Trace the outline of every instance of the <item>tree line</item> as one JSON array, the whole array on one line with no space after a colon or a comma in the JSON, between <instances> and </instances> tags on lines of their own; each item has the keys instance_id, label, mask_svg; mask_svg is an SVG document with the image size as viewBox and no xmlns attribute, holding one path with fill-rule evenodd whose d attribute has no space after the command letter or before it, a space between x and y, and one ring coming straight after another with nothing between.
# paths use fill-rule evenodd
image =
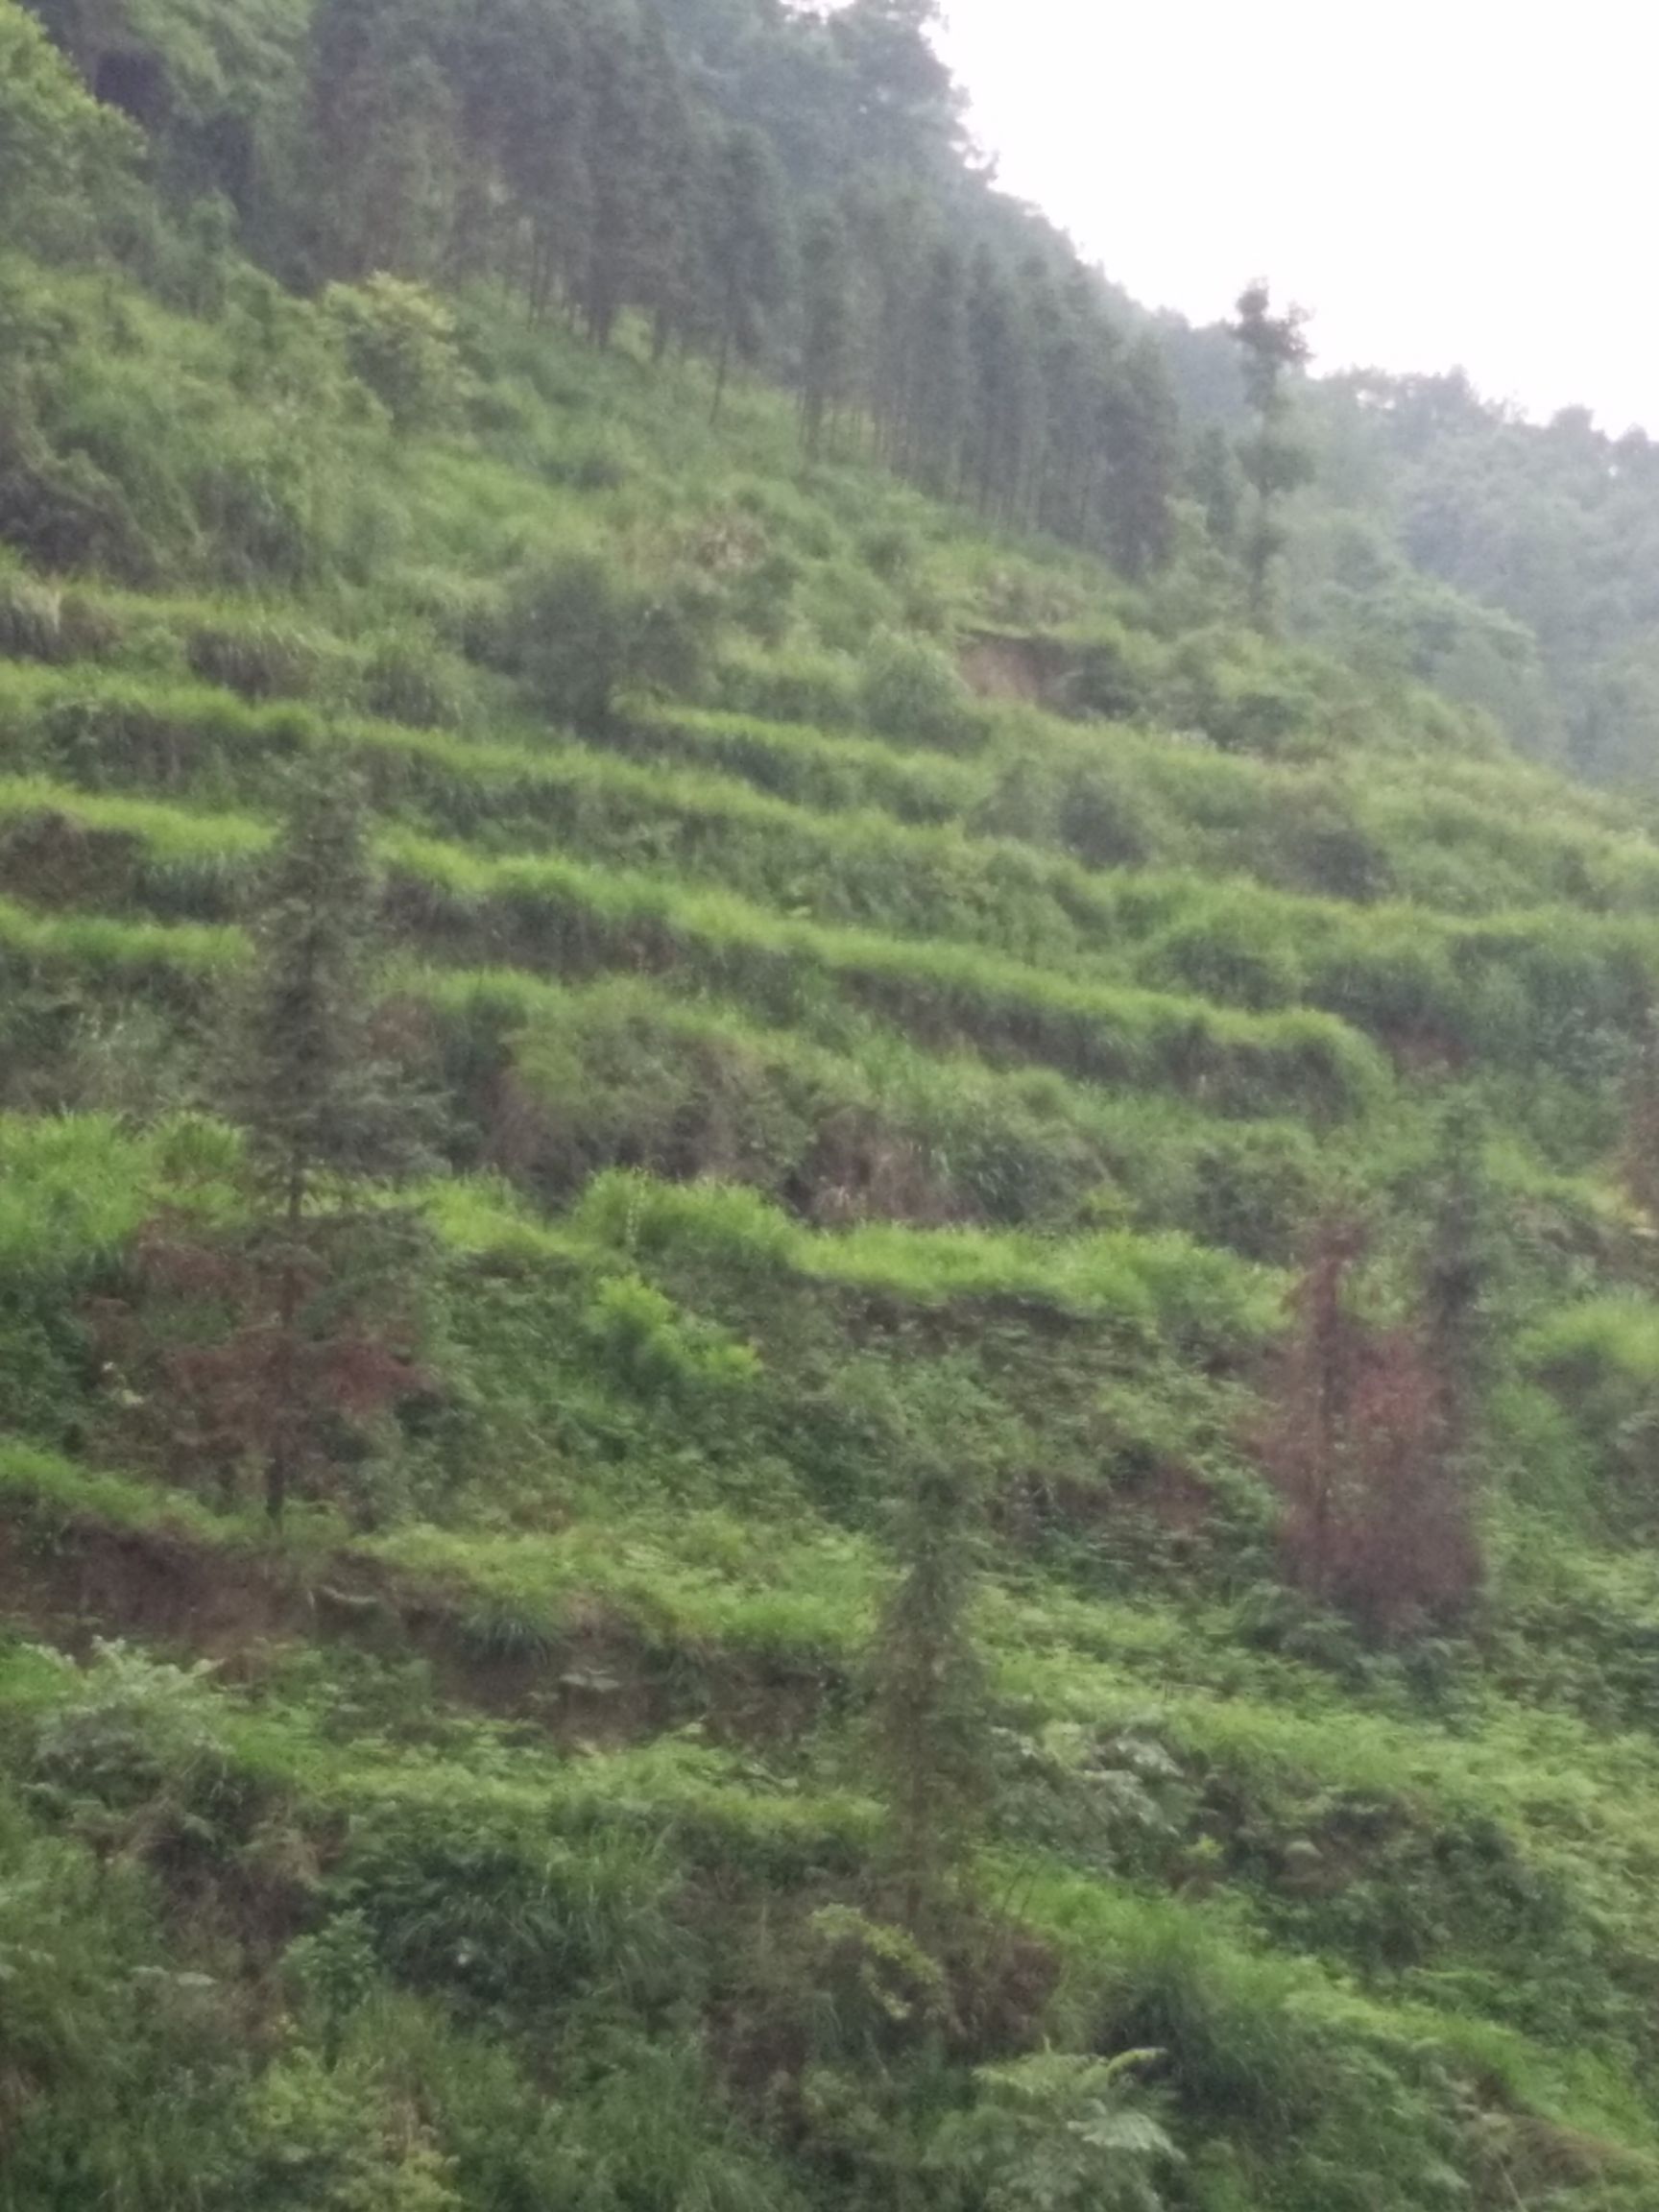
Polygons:
<instances>
[{"instance_id":1,"label":"tree line","mask_svg":"<svg viewBox=\"0 0 1659 2212\"><path fill-rule=\"evenodd\" d=\"M145 41L94 0L36 0L36 12L102 98L124 109L149 135L152 169L173 212L225 231L301 291L388 276L445 286L496 284L534 320L558 317L602 349L619 341L708 361L716 416L735 372L759 369L796 393L806 453L865 457L1002 525L1040 529L1142 577L1170 558L1181 499L1192 499L1223 550L1250 560L1251 598L1261 613L1276 534L1234 528L1245 478L1261 490L1260 525L1277 490L1297 481L1282 375L1305 355L1294 343L1273 362L1264 291L1247 294L1237 334L1265 370L1259 430L1238 449L1196 451L1185 436L1162 342L1126 323L1105 285L1039 217L994 193L962 142L959 94L930 43L932 0L858 0L826 17L758 0L708 0L662 13L620 0L326 0L289 20L287 0L262 0L238 36L287 26L257 86L246 83L265 50L228 46L205 91L169 0L146 18ZM196 28L231 39L219 11Z\"/></svg>"}]
</instances>

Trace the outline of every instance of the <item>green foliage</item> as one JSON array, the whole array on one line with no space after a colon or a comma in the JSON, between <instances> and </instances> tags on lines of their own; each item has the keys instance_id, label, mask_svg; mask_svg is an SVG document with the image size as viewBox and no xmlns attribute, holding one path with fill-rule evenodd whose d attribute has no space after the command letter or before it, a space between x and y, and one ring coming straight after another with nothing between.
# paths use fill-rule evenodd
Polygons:
<instances>
[{"instance_id":1,"label":"green foliage","mask_svg":"<svg viewBox=\"0 0 1659 2212\"><path fill-rule=\"evenodd\" d=\"M322 308L340 330L351 372L384 405L395 428L402 433L443 427L454 415L460 403L462 376L454 316L445 302L426 288L381 273L355 286L335 283L323 294Z\"/></svg>"},{"instance_id":2,"label":"green foliage","mask_svg":"<svg viewBox=\"0 0 1659 2212\"><path fill-rule=\"evenodd\" d=\"M878 642L866 661L862 683L862 712L873 731L891 739L950 749L970 747L979 733L965 683L940 649L918 640L888 636Z\"/></svg>"},{"instance_id":3,"label":"green foliage","mask_svg":"<svg viewBox=\"0 0 1659 2212\"><path fill-rule=\"evenodd\" d=\"M384 1970L415 1987L444 1991L492 2016L522 2018L556 2012L577 1989L602 1980L616 1996L640 2002L672 1986L678 1960L674 1933L666 1915L668 1879L648 1854L623 1839L582 1847L549 1836L532 1813L481 1818L478 1807L393 1803L363 1814L334 1887L342 1908L360 1916Z\"/></svg>"},{"instance_id":4,"label":"green foliage","mask_svg":"<svg viewBox=\"0 0 1659 2212\"><path fill-rule=\"evenodd\" d=\"M1129 2053L1110 2061L1051 2052L975 2072L975 2102L969 2112L945 2123L929 2160L988 2212L1079 2212L1100 2206L1103 2212L1161 2212L1166 2200L1157 2182L1176 2155L1169 2136L1142 2103L1133 2069L1157 2054Z\"/></svg>"},{"instance_id":5,"label":"green foliage","mask_svg":"<svg viewBox=\"0 0 1659 2212\"><path fill-rule=\"evenodd\" d=\"M301 2050L272 2066L253 2088L243 2115L239 2182L243 2203L276 2208L301 2203L323 2212L458 2212L466 2200L456 2192L454 2163L438 2149L417 2113L401 2106L378 2078L372 2062L343 2071Z\"/></svg>"},{"instance_id":6,"label":"green foliage","mask_svg":"<svg viewBox=\"0 0 1659 2212\"><path fill-rule=\"evenodd\" d=\"M502 648L504 662L522 681L544 717L589 731L606 725L624 688L693 688L704 644L705 612L697 593L685 585L662 594L626 580L612 562L596 551L565 554L531 570L519 582L508 615Z\"/></svg>"},{"instance_id":7,"label":"green foliage","mask_svg":"<svg viewBox=\"0 0 1659 2212\"><path fill-rule=\"evenodd\" d=\"M8 245L57 255L88 252L114 212L118 194L132 190L140 140L124 119L91 99L30 13L12 0L0 7L0 197L8 210ZM0 330L0 362L4 359L14 333Z\"/></svg>"}]
</instances>

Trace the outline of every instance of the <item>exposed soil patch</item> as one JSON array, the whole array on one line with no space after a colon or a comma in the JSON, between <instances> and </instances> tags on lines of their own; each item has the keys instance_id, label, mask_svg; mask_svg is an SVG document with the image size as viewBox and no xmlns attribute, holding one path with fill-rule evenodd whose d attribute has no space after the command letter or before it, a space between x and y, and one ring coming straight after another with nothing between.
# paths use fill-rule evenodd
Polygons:
<instances>
[{"instance_id":1,"label":"exposed soil patch","mask_svg":"<svg viewBox=\"0 0 1659 2212\"><path fill-rule=\"evenodd\" d=\"M976 694L987 699L1043 704L1062 696L1074 658L1067 647L1055 640L1024 635L983 632L973 635L959 650L959 665L964 679Z\"/></svg>"}]
</instances>

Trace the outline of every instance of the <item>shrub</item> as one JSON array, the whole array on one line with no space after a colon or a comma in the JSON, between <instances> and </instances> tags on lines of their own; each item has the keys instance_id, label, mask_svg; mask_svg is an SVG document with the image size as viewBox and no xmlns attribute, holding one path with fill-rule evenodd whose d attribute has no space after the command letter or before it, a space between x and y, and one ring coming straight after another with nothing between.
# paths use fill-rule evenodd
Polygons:
<instances>
[{"instance_id":1,"label":"shrub","mask_svg":"<svg viewBox=\"0 0 1659 2212\"><path fill-rule=\"evenodd\" d=\"M204 622L192 626L184 645L189 670L203 681L223 685L252 701L305 697L315 687L322 659L316 640L290 625L269 615L258 615L245 623Z\"/></svg>"},{"instance_id":2,"label":"shrub","mask_svg":"<svg viewBox=\"0 0 1659 2212\"><path fill-rule=\"evenodd\" d=\"M463 716L462 695L454 667L431 637L417 629L404 628L385 634L373 643L361 679L362 701L371 713L392 721L420 728L453 727Z\"/></svg>"},{"instance_id":3,"label":"shrub","mask_svg":"<svg viewBox=\"0 0 1659 2212\"><path fill-rule=\"evenodd\" d=\"M520 677L549 718L584 728L603 727L625 687L685 693L697 687L708 639L711 609L700 589L685 584L655 592L626 579L609 558L597 552L569 552L542 564L522 578L513 595L504 625L502 654L509 671Z\"/></svg>"},{"instance_id":4,"label":"shrub","mask_svg":"<svg viewBox=\"0 0 1659 2212\"><path fill-rule=\"evenodd\" d=\"M602 1979L636 1994L661 1985L677 1956L665 1914L662 1879L647 1855L618 1842L587 1838L575 1846L549 1835L543 1817L491 1813L476 1800L453 1804L412 1802L376 1807L357 1820L337 1887L340 1903L361 1915L381 1964L399 1980L528 2016L559 2009L584 1984Z\"/></svg>"},{"instance_id":5,"label":"shrub","mask_svg":"<svg viewBox=\"0 0 1659 2212\"><path fill-rule=\"evenodd\" d=\"M938 647L908 637L892 634L878 640L865 661L860 688L862 713L871 730L883 736L949 749L970 747L983 735L984 725L963 678L949 656Z\"/></svg>"},{"instance_id":6,"label":"shrub","mask_svg":"<svg viewBox=\"0 0 1659 2212\"><path fill-rule=\"evenodd\" d=\"M585 1316L586 1328L604 1364L622 1382L641 1395L678 1397L725 1392L752 1382L759 1367L756 1353L711 1327L687 1320L665 1295L636 1275L607 1279L597 1290Z\"/></svg>"},{"instance_id":7,"label":"shrub","mask_svg":"<svg viewBox=\"0 0 1659 2212\"><path fill-rule=\"evenodd\" d=\"M200 468L192 486L193 503L212 544L217 574L223 581L252 587L271 581L297 588L314 570L321 550L313 531L304 472L296 469L294 456L275 452L218 453Z\"/></svg>"},{"instance_id":8,"label":"shrub","mask_svg":"<svg viewBox=\"0 0 1659 2212\"><path fill-rule=\"evenodd\" d=\"M943 2124L932 2148L928 2164L969 2190L971 2201L990 2212L1162 2212L1161 2175L1178 2157L1174 2144L1146 2103L1135 2078L1136 2067L1158 2055L1128 2052L1112 2060L1048 2051L1013 2062L976 2069L974 2104Z\"/></svg>"},{"instance_id":9,"label":"shrub","mask_svg":"<svg viewBox=\"0 0 1659 2212\"><path fill-rule=\"evenodd\" d=\"M360 285L332 284L322 297L325 311L341 332L351 373L381 401L399 433L435 428L451 419L461 397L462 370L454 318L445 303L423 286L381 273Z\"/></svg>"},{"instance_id":10,"label":"shrub","mask_svg":"<svg viewBox=\"0 0 1659 2212\"><path fill-rule=\"evenodd\" d=\"M51 662L63 657L63 605L61 592L14 569L0 570L0 656Z\"/></svg>"},{"instance_id":11,"label":"shrub","mask_svg":"<svg viewBox=\"0 0 1659 2212\"><path fill-rule=\"evenodd\" d=\"M213 1843L227 1828L241 1828L249 1791L231 1764L209 1685L215 1669L206 1661L185 1669L154 1660L121 1643L98 1643L85 1670L67 1668L68 1695L46 1715L36 1732L33 1765L36 1787L45 1802L74 1816L82 1829L132 1853Z\"/></svg>"},{"instance_id":12,"label":"shrub","mask_svg":"<svg viewBox=\"0 0 1659 2212\"><path fill-rule=\"evenodd\" d=\"M859 689L857 665L847 657L795 652L767 657L733 655L722 661L718 687L722 704L732 711L763 720L832 730L845 728L859 719Z\"/></svg>"}]
</instances>

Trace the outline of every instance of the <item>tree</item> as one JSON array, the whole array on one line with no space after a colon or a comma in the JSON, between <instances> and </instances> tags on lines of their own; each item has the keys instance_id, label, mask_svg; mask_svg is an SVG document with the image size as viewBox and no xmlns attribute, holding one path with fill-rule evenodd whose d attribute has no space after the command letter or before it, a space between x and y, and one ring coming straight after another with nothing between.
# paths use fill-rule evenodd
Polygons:
<instances>
[{"instance_id":1,"label":"tree","mask_svg":"<svg viewBox=\"0 0 1659 2212\"><path fill-rule=\"evenodd\" d=\"M787 278L787 246L781 176L769 144L757 132L746 128L730 131L719 148L713 170L709 206L708 263L714 302L716 375L712 416L719 419L733 355L752 362L759 353L767 316L784 298Z\"/></svg>"},{"instance_id":2,"label":"tree","mask_svg":"<svg viewBox=\"0 0 1659 2212\"><path fill-rule=\"evenodd\" d=\"M937 0L854 0L830 16L832 46L848 72L850 165L893 173L939 169L959 142L963 99L928 35L940 17Z\"/></svg>"},{"instance_id":3,"label":"tree","mask_svg":"<svg viewBox=\"0 0 1659 2212\"><path fill-rule=\"evenodd\" d=\"M458 173L458 108L453 88L428 37L421 9L400 7L393 0L322 0L310 31L309 76L312 129L317 166L317 225L324 263L329 274L350 281L381 271L405 276L428 276L443 258L454 214Z\"/></svg>"},{"instance_id":4,"label":"tree","mask_svg":"<svg viewBox=\"0 0 1659 2212\"><path fill-rule=\"evenodd\" d=\"M639 302L650 318L654 357L661 361L674 342L685 340L694 325L697 309L700 203L706 180L703 143L694 123L686 87L671 55L659 18L647 22L640 48L639 84L641 189L635 277Z\"/></svg>"},{"instance_id":5,"label":"tree","mask_svg":"<svg viewBox=\"0 0 1659 2212\"><path fill-rule=\"evenodd\" d=\"M1652 1226L1659 1229L1659 1010L1648 1007L1630 1053L1625 1078L1624 1119L1619 1167L1626 1194Z\"/></svg>"},{"instance_id":6,"label":"tree","mask_svg":"<svg viewBox=\"0 0 1659 2212\"><path fill-rule=\"evenodd\" d=\"M800 399L803 442L809 456L816 459L822 450L825 430L844 397L852 367L854 332L850 247L845 221L835 208L816 209L803 232L804 321L800 378Z\"/></svg>"},{"instance_id":7,"label":"tree","mask_svg":"<svg viewBox=\"0 0 1659 2212\"><path fill-rule=\"evenodd\" d=\"M423 1106L375 1042L373 979L377 897L362 787L347 772L325 767L300 773L263 889L251 976L228 1033L224 1084L225 1102L244 1132L253 1233L252 1251L267 1310L258 1316L278 1398L265 1451L265 1502L270 1518L279 1522L295 1480L328 1453L319 1429L340 1408L370 1409L415 1386L413 1359L386 1327L385 1292L405 1286L421 1239L417 1220L381 1203L381 1191L422 1164Z\"/></svg>"},{"instance_id":8,"label":"tree","mask_svg":"<svg viewBox=\"0 0 1659 2212\"><path fill-rule=\"evenodd\" d=\"M1238 548L1242 486L1238 461L1224 430L1217 424L1207 425L1199 434L1194 444L1189 473L1190 489L1203 510L1207 531L1212 542L1224 554L1233 554Z\"/></svg>"},{"instance_id":9,"label":"tree","mask_svg":"<svg viewBox=\"0 0 1659 2212\"><path fill-rule=\"evenodd\" d=\"M1108 541L1114 561L1130 577L1138 580L1168 560L1173 541L1173 498L1179 448L1177 409L1158 342L1147 336L1132 345L1110 383L1106 402L1107 423Z\"/></svg>"},{"instance_id":10,"label":"tree","mask_svg":"<svg viewBox=\"0 0 1659 2212\"><path fill-rule=\"evenodd\" d=\"M609 345L623 307L637 294L640 257L646 232L646 188L648 181L641 152L645 134L644 89L638 56L623 36L602 33L589 44L585 91L589 222L580 306L588 336L600 347Z\"/></svg>"},{"instance_id":11,"label":"tree","mask_svg":"<svg viewBox=\"0 0 1659 2212\"><path fill-rule=\"evenodd\" d=\"M1312 476L1311 456L1290 427L1291 400L1286 379L1306 364L1310 356L1303 310L1293 307L1278 317L1270 312L1270 294L1264 281L1248 285L1237 303L1238 321L1228 327L1242 352L1244 389L1254 424L1238 448L1241 469L1255 494L1255 508L1244 543L1251 618L1264 630L1270 621L1272 568L1285 541L1276 517L1281 500Z\"/></svg>"},{"instance_id":12,"label":"tree","mask_svg":"<svg viewBox=\"0 0 1659 2212\"><path fill-rule=\"evenodd\" d=\"M1011 518L1019 512L1034 449L1035 420L1041 408L1041 384L1031 328L1022 319L1019 298L1007 276L988 250L975 256L969 307L969 336L973 372L973 480L981 511Z\"/></svg>"},{"instance_id":13,"label":"tree","mask_svg":"<svg viewBox=\"0 0 1659 2212\"><path fill-rule=\"evenodd\" d=\"M880 1616L872 1654L875 1754L888 1810L890 1849L905 1924L914 1935L938 1913L969 1843L988 1789L989 1729L986 1680L970 1621L979 1566L978 1503L972 1481L922 1446L897 1521L894 1545L899 1574Z\"/></svg>"},{"instance_id":14,"label":"tree","mask_svg":"<svg viewBox=\"0 0 1659 2212\"><path fill-rule=\"evenodd\" d=\"M1482 1155L1482 1130L1478 1111L1468 1097L1458 1096L1442 1114L1432 1180L1429 1245L1424 1271L1424 1331L1438 1385L1439 1445L1466 1487L1473 1478L1469 1462L1478 1437L1489 1356L1489 1327L1486 1299L1492 1273L1490 1200Z\"/></svg>"},{"instance_id":15,"label":"tree","mask_svg":"<svg viewBox=\"0 0 1659 2212\"><path fill-rule=\"evenodd\" d=\"M396 1186L422 1163L426 1105L376 1044L373 961L376 893L361 791L346 773L309 766L298 774L253 921L254 958L227 1021L219 1094L243 1135L239 1212L226 1222L185 1208L151 1223L139 1238L133 1267L139 1302L106 1313L107 1333L154 1443L170 1460L230 1491L246 1462L257 1461L266 1512L278 1525L297 1488L324 1489L343 1455L360 1449L360 1426L423 1386L418 1361L425 1238L417 1214L395 1203Z\"/></svg>"},{"instance_id":16,"label":"tree","mask_svg":"<svg viewBox=\"0 0 1659 2212\"><path fill-rule=\"evenodd\" d=\"M907 442L910 469L935 496L953 496L959 486L973 369L969 353L966 271L960 252L950 242L940 242L929 254L918 310L916 358L911 397L913 423Z\"/></svg>"},{"instance_id":17,"label":"tree","mask_svg":"<svg viewBox=\"0 0 1659 2212\"><path fill-rule=\"evenodd\" d=\"M1290 1576L1310 1595L1347 1613L1371 1633L1398 1633L1424 1620L1455 1620L1477 1588L1481 1569L1466 1487L1448 1447L1440 1379L1418 1330L1369 1322L1355 1309L1354 1281L1369 1246L1365 1230L1352 1218L1333 1217L1319 1224L1294 1301L1294 1324L1272 1379L1270 1412L1262 1438L1264 1464L1285 1503L1284 1552Z\"/></svg>"}]
</instances>

